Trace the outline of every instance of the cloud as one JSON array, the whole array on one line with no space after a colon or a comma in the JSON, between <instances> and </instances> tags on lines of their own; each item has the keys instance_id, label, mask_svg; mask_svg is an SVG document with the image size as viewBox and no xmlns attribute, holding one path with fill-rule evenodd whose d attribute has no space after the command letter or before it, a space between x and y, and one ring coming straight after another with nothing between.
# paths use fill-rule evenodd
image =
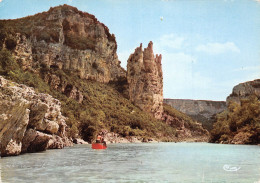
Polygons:
<instances>
[{"instance_id":1,"label":"cloud","mask_svg":"<svg viewBox=\"0 0 260 183\"><path fill-rule=\"evenodd\" d=\"M0 7L3 7L5 5L6 1L0 0Z\"/></svg>"},{"instance_id":2,"label":"cloud","mask_svg":"<svg viewBox=\"0 0 260 183\"><path fill-rule=\"evenodd\" d=\"M234 52L239 53L240 51L238 47L232 42L227 42L225 43L210 43L203 45L199 45L196 47L196 51L203 52L210 54L217 55L215 54L220 54L228 52Z\"/></svg>"},{"instance_id":3,"label":"cloud","mask_svg":"<svg viewBox=\"0 0 260 183\"><path fill-rule=\"evenodd\" d=\"M175 83L175 87L179 87L183 88L184 86L188 86L192 83L197 85L199 87L203 87L206 85L202 84L205 80L200 77L202 76L201 75L193 69L195 63L196 65L197 60L196 58L190 55L181 52L177 53L173 53L163 54L162 58L164 75L170 83ZM201 78L198 81L197 78Z\"/></svg>"},{"instance_id":4,"label":"cloud","mask_svg":"<svg viewBox=\"0 0 260 183\"><path fill-rule=\"evenodd\" d=\"M164 97L179 98L203 98L203 91L206 92L211 85L211 78L202 75L199 71L194 68L197 62L197 58L192 55L187 54L183 52L173 53L168 53L162 52L162 61L164 80ZM201 91L201 93L196 93L196 91Z\"/></svg>"},{"instance_id":5,"label":"cloud","mask_svg":"<svg viewBox=\"0 0 260 183\"><path fill-rule=\"evenodd\" d=\"M158 46L157 44L158 47L174 49L180 49L184 46L184 42L186 39L186 38L179 36L178 36L174 34L166 34L162 36L161 36L157 42Z\"/></svg>"},{"instance_id":6,"label":"cloud","mask_svg":"<svg viewBox=\"0 0 260 183\"><path fill-rule=\"evenodd\" d=\"M154 41L154 53L162 54L162 61L164 81L164 97L177 98L197 98L195 99L203 98L204 95L206 95L206 91L210 90L212 79L209 77L203 75L200 71L196 69L196 65L199 61L198 58L191 53L188 52L191 46L191 42L187 38L183 36L179 36L175 34L167 34L162 36L158 39Z\"/></svg>"}]
</instances>

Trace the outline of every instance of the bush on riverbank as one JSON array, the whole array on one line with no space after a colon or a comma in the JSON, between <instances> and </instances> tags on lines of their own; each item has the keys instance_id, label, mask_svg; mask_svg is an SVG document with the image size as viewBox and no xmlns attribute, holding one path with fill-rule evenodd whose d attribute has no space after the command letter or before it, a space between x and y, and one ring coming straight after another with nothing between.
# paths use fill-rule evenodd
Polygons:
<instances>
[{"instance_id":1,"label":"bush on riverbank","mask_svg":"<svg viewBox=\"0 0 260 183\"><path fill-rule=\"evenodd\" d=\"M256 96L251 96L246 99L242 99L240 105L236 103L232 103L228 106L228 110L223 112L217 116L217 122L215 123L211 132L211 136L210 141L212 142L221 143L219 142L226 143L259 144L260 142L260 102Z\"/></svg>"}]
</instances>

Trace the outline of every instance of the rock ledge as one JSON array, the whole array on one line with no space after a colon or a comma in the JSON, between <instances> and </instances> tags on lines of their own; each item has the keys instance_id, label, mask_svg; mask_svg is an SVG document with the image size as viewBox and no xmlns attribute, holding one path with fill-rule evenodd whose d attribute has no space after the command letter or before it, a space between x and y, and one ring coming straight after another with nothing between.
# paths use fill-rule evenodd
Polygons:
<instances>
[{"instance_id":1,"label":"rock ledge","mask_svg":"<svg viewBox=\"0 0 260 183\"><path fill-rule=\"evenodd\" d=\"M34 92L33 88L20 84L15 83L5 79L0 75L0 144L1 156L7 156L18 155L22 153L42 151L47 149L60 148L67 146L71 146L72 142L67 138L65 130L66 126L65 122L66 118L61 114L61 106L60 101L47 94Z\"/></svg>"}]
</instances>

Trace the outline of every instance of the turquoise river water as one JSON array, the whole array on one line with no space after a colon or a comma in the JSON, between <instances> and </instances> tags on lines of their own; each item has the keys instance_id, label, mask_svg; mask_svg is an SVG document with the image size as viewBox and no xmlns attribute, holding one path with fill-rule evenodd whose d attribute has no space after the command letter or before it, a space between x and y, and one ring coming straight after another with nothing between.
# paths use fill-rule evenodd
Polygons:
<instances>
[{"instance_id":1,"label":"turquoise river water","mask_svg":"<svg viewBox=\"0 0 260 183\"><path fill-rule=\"evenodd\" d=\"M107 150L92 150L90 145L78 145L60 150L50 150L40 153L26 154L15 157L0 158L0 183L34 183L38 182L47 183L60 183L111 182L155 182L198 183L202 182L227 183L260 183L260 146L238 145L226 145L202 143L161 143L143 144L109 144Z\"/></svg>"}]
</instances>

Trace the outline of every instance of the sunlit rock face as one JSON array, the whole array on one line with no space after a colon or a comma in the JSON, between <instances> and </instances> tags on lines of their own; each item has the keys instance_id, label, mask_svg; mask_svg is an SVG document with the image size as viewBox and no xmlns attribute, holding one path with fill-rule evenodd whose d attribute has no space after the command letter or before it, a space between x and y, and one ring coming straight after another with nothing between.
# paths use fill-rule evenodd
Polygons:
<instances>
[{"instance_id":1,"label":"sunlit rock face","mask_svg":"<svg viewBox=\"0 0 260 183\"><path fill-rule=\"evenodd\" d=\"M202 121L200 122L210 123L210 120L217 114L226 110L226 102L224 101L219 101L199 100L179 99L164 99L164 103L166 103L170 105L176 109L190 116L195 120Z\"/></svg>"},{"instance_id":2,"label":"sunlit rock face","mask_svg":"<svg viewBox=\"0 0 260 183\"><path fill-rule=\"evenodd\" d=\"M239 84L234 87L232 93L228 96L226 102L227 102L227 106L230 102L236 102L234 103L240 104L242 98L243 99L247 98L252 95L253 95L260 99L260 79L257 79L253 81L250 81L242 83Z\"/></svg>"},{"instance_id":3,"label":"sunlit rock face","mask_svg":"<svg viewBox=\"0 0 260 183\"><path fill-rule=\"evenodd\" d=\"M125 77L125 71L120 65L116 51L117 51L117 45L114 34L110 34L108 28L97 20L94 15L79 11L78 9L67 5L52 7L49 11L23 18L14 20L0 21L3 25L11 27L13 28L12 37L16 42L12 48L13 53L20 64L25 70L30 70L37 71L44 66L72 71L77 74L83 79L90 79L105 83L116 80L120 77ZM6 40L3 47L9 47Z\"/></svg>"},{"instance_id":4,"label":"sunlit rock face","mask_svg":"<svg viewBox=\"0 0 260 183\"><path fill-rule=\"evenodd\" d=\"M134 53L130 55L127 64L127 79L129 86L129 97L132 102L139 107L144 111L148 112L158 119L161 119L163 111L163 77L161 61L163 56L159 55L154 56L153 49L153 44L151 41L148 45L143 51L141 43L140 47L136 48Z\"/></svg>"},{"instance_id":5,"label":"sunlit rock face","mask_svg":"<svg viewBox=\"0 0 260 183\"><path fill-rule=\"evenodd\" d=\"M72 145L71 141L67 138L65 130L66 126L67 126L65 122L66 118L61 114L61 106L60 101L47 94L39 93L35 92L33 88L29 87L9 81L0 76L0 144L1 156L7 156L18 155L21 153L41 151L43 150L55 148L61 148Z\"/></svg>"}]
</instances>

